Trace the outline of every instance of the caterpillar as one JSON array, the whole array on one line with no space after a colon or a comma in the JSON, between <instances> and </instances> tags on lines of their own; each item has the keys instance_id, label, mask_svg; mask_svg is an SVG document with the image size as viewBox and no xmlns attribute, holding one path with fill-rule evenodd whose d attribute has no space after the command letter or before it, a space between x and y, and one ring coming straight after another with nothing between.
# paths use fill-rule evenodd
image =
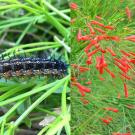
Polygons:
<instances>
[{"instance_id":1,"label":"caterpillar","mask_svg":"<svg viewBox=\"0 0 135 135\"><path fill-rule=\"evenodd\" d=\"M67 74L67 64L60 60L53 59L39 58L40 57L33 58L29 57L25 57L23 58L11 58L8 60L1 60L0 63L0 75L1 79L3 77L7 79L12 77L29 76L42 75L46 76L51 75L58 76L62 76L66 74Z\"/></svg>"}]
</instances>

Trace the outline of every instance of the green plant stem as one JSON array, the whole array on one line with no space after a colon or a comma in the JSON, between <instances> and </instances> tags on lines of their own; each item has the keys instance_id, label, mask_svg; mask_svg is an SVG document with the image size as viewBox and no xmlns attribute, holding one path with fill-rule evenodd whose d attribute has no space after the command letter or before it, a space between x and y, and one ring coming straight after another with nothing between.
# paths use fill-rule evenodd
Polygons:
<instances>
[{"instance_id":1,"label":"green plant stem","mask_svg":"<svg viewBox=\"0 0 135 135\"><path fill-rule=\"evenodd\" d=\"M58 122L57 123L56 125L51 128L53 129L50 128L45 135L55 135L58 130L59 129L60 129L69 122L70 118L70 115L68 113L67 116L66 114L64 118L63 116L63 119Z\"/></svg>"},{"instance_id":2,"label":"green plant stem","mask_svg":"<svg viewBox=\"0 0 135 135\"><path fill-rule=\"evenodd\" d=\"M21 4L17 5L31 12L32 13L36 14L37 15L41 14L42 13L44 13L46 20L55 27L62 36L66 37L67 36L69 32L67 30L56 18L52 16L45 10L40 7L32 1L31 0L27 0L27 2L33 6L35 7L33 8L31 8L23 4ZM35 9L37 9L35 8L39 9L36 11L33 10ZM38 11L39 11L41 12L39 13Z\"/></svg>"},{"instance_id":3,"label":"green plant stem","mask_svg":"<svg viewBox=\"0 0 135 135\"><path fill-rule=\"evenodd\" d=\"M1 123L0 135L4 135L4 127L6 123L6 119L4 119Z\"/></svg>"},{"instance_id":4,"label":"green plant stem","mask_svg":"<svg viewBox=\"0 0 135 135\"><path fill-rule=\"evenodd\" d=\"M61 99L62 97L61 102L62 100L61 106L62 112L63 114L67 112L67 108L66 104L67 106L66 101L66 92L67 88L66 90L67 86L69 80L67 80L64 85L64 88L63 89Z\"/></svg>"},{"instance_id":5,"label":"green plant stem","mask_svg":"<svg viewBox=\"0 0 135 135\"><path fill-rule=\"evenodd\" d=\"M70 21L70 17L63 13L53 6L48 2L47 1L43 1L44 4L53 11L55 12L62 17L68 21Z\"/></svg>"},{"instance_id":6,"label":"green plant stem","mask_svg":"<svg viewBox=\"0 0 135 135\"><path fill-rule=\"evenodd\" d=\"M26 52L32 52L37 50L35 49L39 50L43 50L51 48L56 48L61 46L57 43L53 42L37 42L39 43L34 43L22 45L16 46L10 49L9 49L0 55L5 55L5 54L9 55L9 53L10 53L13 52L11 53L17 52L14 54L18 54ZM24 51L15 51L18 50L25 48L36 47L37 46L40 48L28 49ZM41 46L45 46L43 45L48 45L50 46L40 47ZM10 57L7 57L4 59L8 58ZM13 53L12 56L14 55ZM40 49L41 48L43 49Z\"/></svg>"},{"instance_id":7,"label":"green plant stem","mask_svg":"<svg viewBox=\"0 0 135 135\"><path fill-rule=\"evenodd\" d=\"M33 86L33 84L28 84L24 86L23 85L19 85L19 86L12 88L14 89L10 88L12 89L8 91L0 96L0 101L2 101L8 98L9 97L14 95L18 92L27 88L29 88Z\"/></svg>"},{"instance_id":8,"label":"green plant stem","mask_svg":"<svg viewBox=\"0 0 135 135\"><path fill-rule=\"evenodd\" d=\"M18 108L25 100L24 98L23 100L21 100L15 104L12 108L11 107L9 111L8 109L8 113L7 111L0 119L0 124L5 120Z\"/></svg>"},{"instance_id":9,"label":"green plant stem","mask_svg":"<svg viewBox=\"0 0 135 135\"><path fill-rule=\"evenodd\" d=\"M43 112L48 114L51 115L55 116L56 118L58 115L58 114L54 112L50 111L47 110L40 107L37 107L36 109Z\"/></svg>"},{"instance_id":10,"label":"green plant stem","mask_svg":"<svg viewBox=\"0 0 135 135\"><path fill-rule=\"evenodd\" d=\"M38 135L42 135L47 129L51 130L52 130L52 128L56 125L58 124L56 123L58 123L62 120L61 115L57 117L53 122L53 123L50 124L42 129L38 134ZM51 129L50 129L50 128L51 128Z\"/></svg>"},{"instance_id":11,"label":"green plant stem","mask_svg":"<svg viewBox=\"0 0 135 135\"><path fill-rule=\"evenodd\" d=\"M69 76L68 76L64 78L59 82L59 83L55 85L56 86L52 88L46 92L32 104L19 118L14 122L14 126L17 127L28 114L38 105L46 98L59 88L65 81L65 80L69 79Z\"/></svg>"},{"instance_id":12,"label":"green plant stem","mask_svg":"<svg viewBox=\"0 0 135 135\"><path fill-rule=\"evenodd\" d=\"M66 49L66 51L70 53L71 52L71 48L67 45L63 42L65 41L61 41L57 36L54 36L54 39L61 45Z\"/></svg>"},{"instance_id":13,"label":"green plant stem","mask_svg":"<svg viewBox=\"0 0 135 135\"><path fill-rule=\"evenodd\" d=\"M45 131L50 127L48 126L44 127L38 134L39 135L43 135Z\"/></svg>"},{"instance_id":14,"label":"green plant stem","mask_svg":"<svg viewBox=\"0 0 135 135\"><path fill-rule=\"evenodd\" d=\"M11 103L16 101L27 97L42 91L54 86L55 84L59 82L60 81L56 81L56 82L51 83L44 86L38 87L40 88L35 88L30 91L23 94L21 94L12 98L8 99L4 101L0 102L0 106L3 106Z\"/></svg>"},{"instance_id":15,"label":"green plant stem","mask_svg":"<svg viewBox=\"0 0 135 135\"><path fill-rule=\"evenodd\" d=\"M70 116L70 114L67 109L66 97L66 93L68 84L68 79L65 83L64 88L62 94L62 106L61 104L62 109L62 113L63 117L64 115L69 114ZM67 135L70 135L71 131L70 129L69 120L65 125L65 130ZM66 117L67 116L65 116L65 117ZM70 118L69 119L70 121Z\"/></svg>"},{"instance_id":16,"label":"green plant stem","mask_svg":"<svg viewBox=\"0 0 135 135\"><path fill-rule=\"evenodd\" d=\"M33 22L31 23L29 23L20 36L16 42L16 45L19 45L24 37L26 33L27 33L31 26L32 26Z\"/></svg>"}]
</instances>

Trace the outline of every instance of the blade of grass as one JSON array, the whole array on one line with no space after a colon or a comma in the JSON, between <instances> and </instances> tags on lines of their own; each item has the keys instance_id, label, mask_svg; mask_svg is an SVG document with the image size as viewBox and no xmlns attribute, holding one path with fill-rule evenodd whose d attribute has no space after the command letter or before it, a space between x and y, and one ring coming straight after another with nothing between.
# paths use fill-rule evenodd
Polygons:
<instances>
[{"instance_id":1,"label":"blade of grass","mask_svg":"<svg viewBox=\"0 0 135 135\"><path fill-rule=\"evenodd\" d=\"M60 87L61 87L62 84L68 79L69 79L69 76L66 77L62 79L61 80L60 82L55 85L56 86L52 88L46 92L44 93L46 94L44 94L35 101L22 115L14 122L14 126L17 127L28 114L38 105L49 96Z\"/></svg>"}]
</instances>

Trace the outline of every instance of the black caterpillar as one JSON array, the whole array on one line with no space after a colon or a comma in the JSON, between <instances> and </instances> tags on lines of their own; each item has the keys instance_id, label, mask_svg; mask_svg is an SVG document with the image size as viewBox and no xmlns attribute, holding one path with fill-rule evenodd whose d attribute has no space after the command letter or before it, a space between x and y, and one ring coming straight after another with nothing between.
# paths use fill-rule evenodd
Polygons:
<instances>
[{"instance_id":1,"label":"black caterpillar","mask_svg":"<svg viewBox=\"0 0 135 135\"><path fill-rule=\"evenodd\" d=\"M69 66L60 60L52 59L41 58L37 57L38 58L33 58L27 57L29 58L24 57L26 58L12 58L8 60L1 60L0 63L0 76L6 78L6 79L12 77L29 76L42 75L46 76L47 75L62 76L66 74L67 74L67 66Z\"/></svg>"}]
</instances>

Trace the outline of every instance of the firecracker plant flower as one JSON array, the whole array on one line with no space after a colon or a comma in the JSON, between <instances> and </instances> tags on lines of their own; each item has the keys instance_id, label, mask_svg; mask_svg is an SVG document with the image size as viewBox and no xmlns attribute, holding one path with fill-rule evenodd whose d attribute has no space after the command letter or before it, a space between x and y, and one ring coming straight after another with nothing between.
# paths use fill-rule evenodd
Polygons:
<instances>
[{"instance_id":1,"label":"firecracker plant flower","mask_svg":"<svg viewBox=\"0 0 135 135\"><path fill-rule=\"evenodd\" d=\"M135 135L135 128L133 114L135 113L134 108L128 108L127 105L134 105L135 101L135 86L130 84L134 80L135 68L135 43L134 20L134 6L133 1L125 0L126 1L117 0L113 1L99 0L92 1L86 0L82 1L74 0L71 7L72 12L71 15L72 20L71 25L71 32L73 33L71 36L71 47L73 51L71 55L72 71L72 90L71 94L72 100L72 119L71 124L73 135L92 134L108 135L119 134L126 134ZM81 72L80 68L84 67L88 71ZM87 104L83 101L86 100Z\"/></svg>"}]
</instances>

